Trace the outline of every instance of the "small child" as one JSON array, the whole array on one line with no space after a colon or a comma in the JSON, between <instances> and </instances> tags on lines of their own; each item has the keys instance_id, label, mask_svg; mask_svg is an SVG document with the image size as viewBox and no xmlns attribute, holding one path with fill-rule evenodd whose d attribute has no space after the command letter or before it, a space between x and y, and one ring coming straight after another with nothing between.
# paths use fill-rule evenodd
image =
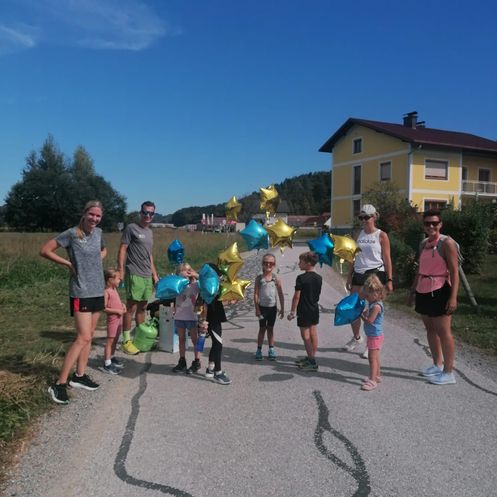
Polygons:
<instances>
[{"instance_id":1,"label":"small child","mask_svg":"<svg viewBox=\"0 0 497 497\"><path fill-rule=\"evenodd\" d=\"M385 288L377 276L373 274L367 278L363 287L362 292L368 303L368 308L362 313L361 318L364 322L364 330L367 338L368 358L370 366L370 372L369 377L365 378L362 386L362 390L370 391L375 389L381 380L380 365L380 351L384 340L383 329L384 307L383 300L385 297Z\"/></svg>"},{"instance_id":2,"label":"small child","mask_svg":"<svg viewBox=\"0 0 497 497\"><path fill-rule=\"evenodd\" d=\"M199 294L198 275L188 263L183 263L178 266L176 273L190 280L189 284L186 288L176 299L175 304L174 323L179 339L179 347L180 357L177 365L173 368L173 372L185 372L190 375L197 372L201 369L200 354L196 349L198 331L198 317L195 311L195 305ZM185 338L188 329L189 334L194 347L194 359L190 367L187 370Z\"/></svg>"},{"instance_id":3,"label":"small child","mask_svg":"<svg viewBox=\"0 0 497 497\"><path fill-rule=\"evenodd\" d=\"M257 343L257 350L255 356L255 360L262 360L262 347L266 331L269 349L268 354L268 360L276 360L276 354L274 346L274 335L273 331L277 313L281 319L284 315L284 298L280 279L273 274L276 263L276 259L274 255L268 253L263 256L262 263L263 273L258 275L255 280L254 289L254 293L255 313L259 320L259 329ZM277 310L276 299L278 293L280 308L279 312Z\"/></svg>"},{"instance_id":4,"label":"small child","mask_svg":"<svg viewBox=\"0 0 497 497\"><path fill-rule=\"evenodd\" d=\"M295 318L295 312L297 312L297 324L300 329L302 338L306 349L307 357L297 362L298 367L304 370L311 371L318 371L318 366L315 359L318 346L317 326L319 322L319 300L322 284L322 277L314 272L314 268L318 261L318 255L310 251L301 254L299 257L299 268L305 272L297 276L294 295L292 299L291 310L287 317L289 321Z\"/></svg>"},{"instance_id":5,"label":"small child","mask_svg":"<svg viewBox=\"0 0 497 497\"><path fill-rule=\"evenodd\" d=\"M104 352L104 365L100 369L104 372L115 375L120 373L123 367L123 363L114 356L116 349L119 337L122 331L122 326L123 316L126 311L126 306L122 303L117 289L121 281L120 272L115 268L104 269L104 277L106 286L104 294L104 298L105 306L104 310L106 314L107 337Z\"/></svg>"}]
</instances>

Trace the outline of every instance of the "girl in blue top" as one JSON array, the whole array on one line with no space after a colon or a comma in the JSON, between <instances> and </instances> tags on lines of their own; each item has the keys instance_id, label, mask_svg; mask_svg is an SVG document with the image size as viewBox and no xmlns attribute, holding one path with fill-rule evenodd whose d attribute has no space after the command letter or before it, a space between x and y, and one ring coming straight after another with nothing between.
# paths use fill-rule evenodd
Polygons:
<instances>
[{"instance_id":1,"label":"girl in blue top","mask_svg":"<svg viewBox=\"0 0 497 497\"><path fill-rule=\"evenodd\" d=\"M373 274L366 279L363 288L363 294L368 303L368 307L362 312L361 318L364 322L364 330L367 338L368 358L370 366L370 372L369 377L365 378L362 386L362 390L370 391L375 389L381 380L380 367L380 353L384 338L383 331L384 306L383 301L385 297L385 288L377 276Z\"/></svg>"}]
</instances>

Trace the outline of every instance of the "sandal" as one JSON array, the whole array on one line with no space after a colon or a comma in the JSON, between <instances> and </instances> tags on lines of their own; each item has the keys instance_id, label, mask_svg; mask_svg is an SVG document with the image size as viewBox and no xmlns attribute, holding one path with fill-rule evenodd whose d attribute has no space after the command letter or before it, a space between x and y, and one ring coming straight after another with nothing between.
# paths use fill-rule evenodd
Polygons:
<instances>
[{"instance_id":1,"label":"sandal","mask_svg":"<svg viewBox=\"0 0 497 497\"><path fill-rule=\"evenodd\" d=\"M377 376L375 380L377 384L382 382L382 378L381 376ZM366 383L372 380L368 377L364 377L362 381L362 383Z\"/></svg>"},{"instance_id":2,"label":"sandal","mask_svg":"<svg viewBox=\"0 0 497 497\"><path fill-rule=\"evenodd\" d=\"M377 382L370 379L368 379L368 381L364 383L361 387L362 390L369 391L376 389L377 385Z\"/></svg>"}]
</instances>

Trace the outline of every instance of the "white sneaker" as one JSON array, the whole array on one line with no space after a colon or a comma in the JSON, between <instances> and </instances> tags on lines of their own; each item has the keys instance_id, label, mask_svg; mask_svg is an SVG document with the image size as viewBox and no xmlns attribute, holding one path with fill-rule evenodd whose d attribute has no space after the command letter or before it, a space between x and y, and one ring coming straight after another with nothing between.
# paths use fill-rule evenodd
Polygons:
<instances>
[{"instance_id":1,"label":"white sneaker","mask_svg":"<svg viewBox=\"0 0 497 497\"><path fill-rule=\"evenodd\" d=\"M367 359L368 359L369 354L368 352L368 348L366 348L364 352L361 355L362 358Z\"/></svg>"},{"instance_id":2,"label":"white sneaker","mask_svg":"<svg viewBox=\"0 0 497 497\"><path fill-rule=\"evenodd\" d=\"M364 340L362 336L361 335L358 339L354 338L354 337L350 340L344 345L343 350L349 351L349 352L354 350L356 347L364 342Z\"/></svg>"}]
</instances>

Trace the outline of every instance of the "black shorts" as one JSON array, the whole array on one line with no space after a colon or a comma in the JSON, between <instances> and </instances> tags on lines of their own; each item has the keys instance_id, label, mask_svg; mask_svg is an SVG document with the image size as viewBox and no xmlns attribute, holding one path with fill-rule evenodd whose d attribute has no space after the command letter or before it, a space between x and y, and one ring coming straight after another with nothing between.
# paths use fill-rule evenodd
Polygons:
<instances>
[{"instance_id":1,"label":"black shorts","mask_svg":"<svg viewBox=\"0 0 497 497\"><path fill-rule=\"evenodd\" d=\"M446 283L443 287L430 293L420 293L416 292L415 301L415 310L417 313L431 317L436 317L446 315L446 306L450 297L451 289L450 284Z\"/></svg>"},{"instance_id":2,"label":"black shorts","mask_svg":"<svg viewBox=\"0 0 497 497\"><path fill-rule=\"evenodd\" d=\"M308 311L297 315L297 326L302 327L308 327L319 324L319 310L315 310L317 311L311 312Z\"/></svg>"},{"instance_id":3,"label":"black shorts","mask_svg":"<svg viewBox=\"0 0 497 497\"><path fill-rule=\"evenodd\" d=\"M369 270L364 273L358 273L354 272L352 276L352 286L363 286L366 280L371 274L375 274L379 278L380 282L384 285L387 283L387 279L386 272L373 269L374 270Z\"/></svg>"},{"instance_id":4,"label":"black shorts","mask_svg":"<svg viewBox=\"0 0 497 497\"><path fill-rule=\"evenodd\" d=\"M82 298L70 297L70 313L73 317L75 312L87 312L91 313L103 311L105 307L104 295L100 297Z\"/></svg>"},{"instance_id":5,"label":"black shorts","mask_svg":"<svg viewBox=\"0 0 497 497\"><path fill-rule=\"evenodd\" d=\"M261 314L261 318L259 320L259 327L274 327L276 319L277 313L277 306L269 307L259 306Z\"/></svg>"}]
</instances>

